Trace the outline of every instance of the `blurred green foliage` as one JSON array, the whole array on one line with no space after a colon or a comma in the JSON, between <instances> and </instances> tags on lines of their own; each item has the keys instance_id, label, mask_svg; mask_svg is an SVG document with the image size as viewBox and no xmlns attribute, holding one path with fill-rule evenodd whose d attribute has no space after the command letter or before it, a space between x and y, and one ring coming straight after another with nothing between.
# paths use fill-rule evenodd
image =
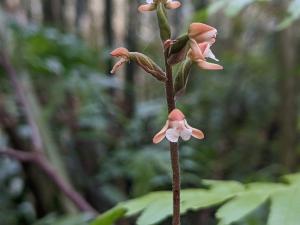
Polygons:
<instances>
[{"instance_id":1,"label":"blurred green foliage","mask_svg":"<svg viewBox=\"0 0 300 225\"><path fill-rule=\"evenodd\" d=\"M185 96L178 99L178 106L186 115L190 124L205 131L206 139L202 143L194 140L188 143L181 143L182 188L187 189L183 193L183 220L185 224L193 224L193 211L212 206L221 224L258 225L265 224L269 215L268 225L296 225L299 220L299 186L297 177L292 177L288 183L270 183L289 170L281 161L281 150L278 141L278 115L281 99L280 92L283 76L278 58L277 32L289 27L299 19L299 0L290 1L288 10L280 15L274 30L265 28L270 23L262 24L259 16L268 17L272 11L266 7L275 1L237 0L219 0L205 8L199 8L193 15L193 21L205 21L221 12L225 28L220 25L218 43L213 47L225 69L221 73L201 71L193 69ZM133 90L138 95L144 90L149 90L149 95L139 96L133 117L125 116L122 100L124 88L122 79L106 75L108 52L100 48L92 48L86 43L74 34L65 33L55 28L33 25L22 27L8 20L7 27L1 27L1 36L8 38L6 43L13 63L21 77L27 77L42 109L42 116L49 125L49 131L59 148L74 185L79 190L103 212L115 205L117 206L99 217L93 225L107 225L124 216L131 216L139 214L138 223L143 225L158 223L167 224L171 211L171 193L163 190L170 190L171 185L170 162L167 142L155 146L151 144L152 137L166 121L165 101L157 84L149 82L144 86L136 85ZM20 163L0 157L0 220L2 225L86 225L93 219L90 215L65 215L59 210L51 212L42 219L38 218L34 206L33 193L26 184L26 177ZM13 91L4 71L0 68L0 88L6 110L18 121L16 130L23 140L28 142L30 130L16 104ZM261 11L258 16L243 21L240 16L252 4L259 5ZM155 39L141 48L152 52L160 65L158 46ZM201 178L238 180L233 182L207 182L208 188L202 188ZM8 134L1 130L0 139L0 146L9 145ZM299 143L296 144L295 157L299 155ZM211 214L207 223L216 224ZM227 35L222 35L222 28ZM298 64L295 72L300 69Z\"/></svg>"}]
</instances>

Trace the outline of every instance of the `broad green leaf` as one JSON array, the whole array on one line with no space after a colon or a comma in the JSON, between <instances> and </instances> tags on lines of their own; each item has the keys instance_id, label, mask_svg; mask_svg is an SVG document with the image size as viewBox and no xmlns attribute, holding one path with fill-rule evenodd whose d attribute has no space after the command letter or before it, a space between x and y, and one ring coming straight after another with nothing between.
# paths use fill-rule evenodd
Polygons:
<instances>
[{"instance_id":1,"label":"broad green leaf","mask_svg":"<svg viewBox=\"0 0 300 225\"><path fill-rule=\"evenodd\" d=\"M300 222L300 187L298 186L291 186L293 187L287 189L276 192L272 195L271 200L271 210L269 216L267 225L298 225Z\"/></svg>"},{"instance_id":2,"label":"broad green leaf","mask_svg":"<svg viewBox=\"0 0 300 225\"><path fill-rule=\"evenodd\" d=\"M220 208L217 212L216 216L220 221L219 225L220 224L228 225L239 220L250 213L266 201L269 196L268 192L262 191L255 191L249 192L245 191L245 192L238 195L235 198L228 202Z\"/></svg>"},{"instance_id":3,"label":"broad green leaf","mask_svg":"<svg viewBox=\"0 0 300 225\"><path fill-rule=\"evenodd\" d=\"M185 213L189 210L197 210L202 208L206 208L214 206L220 204L233 196L231 193L225 194L218 192L220 193L215 193L212 191L206 190L197 189L193 190L183 190L182 193L181 200L182 198L181 207L181 214Z\"/></svg>"},{"instance_id":4,"label":"broad green leaf","mask_svg":"<svg viewBox=\"0 0 300 225\"><path fill-rule=\"evenodd\" d=\"M118 206L117 206L102 214L93 221L90 225L110 225L114 223L116 221L124 216L126 212L126 209L122 207Z\"/></svg>"},{"instance_id":5,"label":"broad green leaf","mask_svg":"<svg viewBox=\"0 0 300 225\"><path fill-rule=\"evenodd\" d=\"M202 180L203 184L209 186L212 191L216 193L218 192L221 193L227 193L227 194L239 192L244 190L244 186L240 183L236 181L226 181L208 180Z\"/></svg>"},{"instance_id":6,"label":"broad green leaf","mask_svg":"<svg viewBox=\"0 0 300 225\"><path fill-rule=\"evenodd\" d=\"M261 182L254 182L246 185L247 189L247 190L252 191L263 191L271 194L272 193L279 190L283 189L287 187L287 185L279 183L275 183Z\"/></svg>"},{"instance_id":7,"label":"broad green leaf","mask_svg":"<svg viewBox=\"0 0 300 225\"><path fill-rule=\"evenodd\" d=\"M158 200L152 202L142 213L140 217L138 218L137 223L139 225L149 225L156 224L159 222L172 215L173 210L172 201L172 197L171 193L170 193L162 195Z\"/></svg>"},{"instance_id":8,"label":"broad green leaf","mask_svg":"<svg viewBox=\"0 0 300 225\"><path fill-rule=\"evenodd\" d=\"M136 214L140 212L150 205L152 203L161 199L168 198L169 195L170 197L172 193L171 192L167 192L161 191L162 192L157 192L151 193L139 198L131 200L128 201L120 204L120 206L125 208L127 210L126 212L126 216L131 216Z\"/></svg>"},{"instance_id":9,"label":"broad green leaf","mask_svg":"<svg viewBox=\"0 0 300 225\"><path fill-rule=\"evenodd\" d=\"M290 174L283 177L283 178L289 182L291 184L295 184L299 185L298 184L300 185L300 173L296 173L294 174Z\"/></svg>"}]
</instances>

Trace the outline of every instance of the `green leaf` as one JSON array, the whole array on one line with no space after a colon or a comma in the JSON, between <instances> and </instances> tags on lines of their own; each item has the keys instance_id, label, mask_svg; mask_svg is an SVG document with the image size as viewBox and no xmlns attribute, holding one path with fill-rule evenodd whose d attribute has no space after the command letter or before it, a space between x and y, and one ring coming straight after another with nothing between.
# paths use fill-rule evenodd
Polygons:
<instances>
[{"instance_id":1,"label":"green leaf","mask_svg":"<svg viewBox=\"0 0 300 225\"><path fill-rule=\"evenodd\" d=\"M239 220L244 217L250 213L266 201L269 196L268 192L262 191L255 191L249 192L245 192L240 194L235 198L228 202L220 208L217 212L216 217L220 220L220 224L228 225Z\"/></svg>"},{"instance_id":2,"label":"green leaf","mask_svg":"<svg viewBox=\"0 0 300 225\"><path fill-rule=\"evenodd\" d=\"M296 173L294 174L290 174L283 177L283 178L289 182L291 184L293 184L300 185L300 173Z\"/></svg>"},{"instance_id":3,"label":"green leaf","mask_svg":"<svg viewBox=\"0 0 300 225\"><path fill-rule=\"evenodd\" d=\"M170 192L166 192L162 191L160 192L156 192L148 194L142 197L125 202L120 204L120 206L126 208L127 212L126 211L126 216L131 216L136 214L142 211L143 210L153 202L157 201L160 199L161 199L167 195L169 195L172 193Z\"/></svg>"},{"instance_id":4,"label":"green leaf","mask_svg":"<svg viewBox=\"0 0 300 225\"><path fill-rule=\"evenodd\" d=\"M226 181L208 180L202 180L203 184L209 186L213 192L218 193L227 193L231 194L232 193L236 193L244 190L244 186L239 182L235 181Z\"/></svg>"},{"instance_id":5,"label":"green leaf","mask_svg":"<svg viewBox=\"0 0 300 225\"><path fill-rule=\"evenodd\" d=\"M117 220L121 218L125 215L126 211L126 209L122 207L118 206L115 207L97 217L90 225L110 225L114 223Z\"/></svg>"},{"instance_id":6,"label":"green leaf","mask_svg":"<svg viewBox=\"0 0 300 225\"><path fill-rule=\"evenodd\" d=\"M138 217L137 224L140 225L149 225L156 224L161 221L172 215L173 210L172 201L172 195L170 191L169 193L165 193L160 196L159 197L156 201L151 202L151 204L144 210L139 218Z\"/></svg>"},{"instance_id":7,"label":"green leaf","mask_svg":"<svg viewBox=\"0 0 300 225\"><path fill-rule=\"evenodd\" d=\"M171 31L170 27L166 13L166 11L164 7L163 3L159 3L157 7L157 14L158 22L160 30L160 34L162 41L166 41L166 40L170 39L171 35Z\"/></svg>"},{"instance_id":8,"label":"green leaf","mask_svg":"<svg viewBox=\"0 0 300 225\"><path fill-rule=\"evenodd\" d=\"M228 199L232 197L232 194L226 194L228 195L218 192L220 193L215 193L211 191L207 190L196 189L194 190L183 190L181 200L182 198L181 209L181 214L185 213L189 210L197 210L199 209L211 207L220 204Z\"/></svg>"},{"instance_id":9,"label":"green leaf","mask_svg":"<svg viewBox=\"0 0 300 225\"><path fill-rule=\"evenodd\" d=\"M279 191L273 194L271 198L271 211L268 220L268 225L298 225L300 220L300 187L298 186L291 186L293 187L283 190Z\"/></svg>"}]
</instances>

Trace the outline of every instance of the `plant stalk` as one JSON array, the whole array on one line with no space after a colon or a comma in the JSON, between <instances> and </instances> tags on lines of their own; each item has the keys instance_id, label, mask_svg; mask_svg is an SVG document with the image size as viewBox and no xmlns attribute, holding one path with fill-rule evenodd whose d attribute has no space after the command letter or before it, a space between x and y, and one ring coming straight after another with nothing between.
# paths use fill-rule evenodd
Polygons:
<instances>
[{"instance_id":1,"label":"plant stalk","mask_svg":"<svg viewBox=\"0 0 300 225\"><path fill-rule=\"evenodd\" d=\"M173 202L173 218L172 225L180 225L180 175L179 154L179 147L178 143L174 143L170 142L170 152L172 168L172 180ZM173 77L172 68L167 62L168 54L167 56L167 51L165 51L165 59L166 75L168 80L165 82L165 86L166 96L169 114L174 108L175 110L176 105L174 96L174 92Z\"/></svg>"}]
</instances>

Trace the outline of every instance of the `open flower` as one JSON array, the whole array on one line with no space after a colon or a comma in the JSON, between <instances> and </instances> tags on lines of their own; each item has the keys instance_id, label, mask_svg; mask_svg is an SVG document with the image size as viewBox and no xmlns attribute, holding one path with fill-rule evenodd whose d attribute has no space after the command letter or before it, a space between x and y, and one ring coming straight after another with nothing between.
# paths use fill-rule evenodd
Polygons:
<instances>
[{"instance_id":1,"label":"open flower","mask_svg":"<svg viewBox=\"0 0 300 225\"><path fill-rule=\"evenodd\" d=\"M146 0L146 3L148 4L144 4L140 6L139 6L138 10L141 12L153 11L154 10L157 8L157 4L161 2L162 2L167 9L175 9L180 7L181 5L182 4L178 1L170 0Z\"/></svg>"},{"instance_id":2,"label":"open flower","mask_svg":"<svg viewBox=\"0 0 300 225\"><path fill-rule=\"evenodd\" d=\"M197 43L206 42L210 43L211 45L216 42L217 29L206 24L202 23L193 23L189 25L188 35L191 40L195 40Z\"/></svg>"},{"instance_id":3,"label":"open flower","mask_svg":"<svg viewBox=\"0 0 300 225\"><path fill-rule=\"evenodd\" d=\"M201 68L207 70L221 70L224 68L220 65L216 64L207 62L206 59L206 58L210 58L216 61L219 61L212 52L210 48L211 46L211 44L207 42L205 42L198 44L195 40L191 40L190 43L191 48L188 53L189 58L196 63Z\"/></svg>"},{"instance_id":4,"label":"open flower","mask_svg":"<svg viewBox=\"0 0 300 225\"><path fill-rule=\"evenodd\" d=\"M178 109L174 109L169 115L165 125L162 129L163 130L159 131L154 137L152 142L156 144L162 141L165 137L171 142L178 142L180 136L184 141L190 140L191 136L192 136L198 139L203 139L204 135L202 131L194 128L189 125L188 124L183 113Z\"/></svg>"}]
</instances>

